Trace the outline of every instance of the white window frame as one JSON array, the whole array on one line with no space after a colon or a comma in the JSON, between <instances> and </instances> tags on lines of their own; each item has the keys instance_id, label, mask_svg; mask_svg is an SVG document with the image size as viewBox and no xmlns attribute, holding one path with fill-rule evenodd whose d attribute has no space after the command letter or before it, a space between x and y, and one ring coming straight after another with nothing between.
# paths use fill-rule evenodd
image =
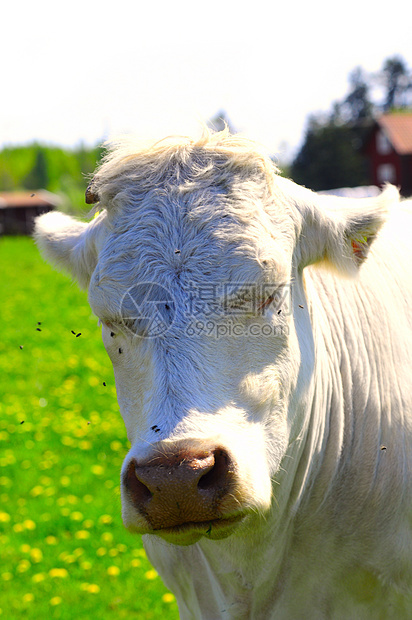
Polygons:
<instances>
[{"instance_id":1,"label":"white window frame","mask_svg":"<svg viewBox=\"0 0 412 620\"><path fill-rule=\"evenodd\" d=\"M392 150L391 144L389 140L383 130L379 130L376 135L376 147L378 154L383 155L389 154Z\"/></svg>"},{"instance_id":2,"label":"white window frame","mask_svg":"<svg viewBox=\"0 0 412 620\"><path fill-rule=\"evenodd\" d=\"M377 179L379 184L390 183L396 183L396 169L394 165L390 163L385 163L378 165L377 170Z\"/></svg>"}]
</instances>

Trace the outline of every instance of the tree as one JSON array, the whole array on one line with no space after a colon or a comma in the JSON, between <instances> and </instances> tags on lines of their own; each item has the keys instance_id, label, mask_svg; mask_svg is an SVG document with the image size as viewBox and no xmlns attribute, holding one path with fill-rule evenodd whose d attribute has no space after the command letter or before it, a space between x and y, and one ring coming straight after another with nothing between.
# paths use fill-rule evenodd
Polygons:
<instances>
[{"instance_id":1,"label":"tree","mask_svg":"<svg viewBox=\"0 0 412 620\"><path fill-rule=\"evenodd\" d=\"M47 158L45 150L42 147L38 146L35 151L35 160L32 168L23 180L23 186L27 189L34 189L47 188L49 183L49 175Z\"/></svg>"},{"instance_id":2,"label":"tree","mask_svg":"<svg viewBox=\"0 0 412 620\"><path fill-rule=\"evenodd\" d=\"M399 56L395 56L386 60L381 71L378 75L378 80L383 86L385 90L385 97L383 105L383 110L387 112L395 108L403 108L408 107L408 94L412 89L412 75L403 59Z\"/></svg>"},{"instance_id":3,"label":"tree","mask_svg":"<svg viewBox=\"0 0 412 620\"><path fill-rule=\"evenodd\" d=\"M353 70L349 76L350 91L343 103L342 107L349 123L358 124L362 123L372 118L374 107L369 95L370 91L370 82L368 76L360 66Z\"/></svg>"},{"instance_id":4,"label":"tree","mask_svg":"<svg viewBox=\"0 0 412 620\"><path fill-rule=\"evenodd\" d=\"M312 116L309 121L304 142L292 165L292 177L296 182L304 185L316 191L346 187L352 187L366 184L368 181L364 159L357 150L356 145L357 136L354 128L346 124L336 122L336 116L327 118Z\"/></svg>"}]
</instances>

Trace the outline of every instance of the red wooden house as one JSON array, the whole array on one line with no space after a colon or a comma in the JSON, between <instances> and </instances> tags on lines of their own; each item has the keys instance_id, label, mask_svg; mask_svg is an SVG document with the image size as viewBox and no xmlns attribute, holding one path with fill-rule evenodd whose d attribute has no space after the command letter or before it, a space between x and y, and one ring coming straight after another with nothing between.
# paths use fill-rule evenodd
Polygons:
<instances>
[{"instance_id":1,"label":"red wooden house","mask_svg":"<svg viewBox=\"0 0 412 620\"><path fill-rule=\"evenodd\" d=\"M375 185L381 186L387 182L399 187L404 196L412 196L412 113L407 112L385 114L375 120L371 133L365 143L363 151L370 163L371 182Z\"/></svg>"}]
</instances>

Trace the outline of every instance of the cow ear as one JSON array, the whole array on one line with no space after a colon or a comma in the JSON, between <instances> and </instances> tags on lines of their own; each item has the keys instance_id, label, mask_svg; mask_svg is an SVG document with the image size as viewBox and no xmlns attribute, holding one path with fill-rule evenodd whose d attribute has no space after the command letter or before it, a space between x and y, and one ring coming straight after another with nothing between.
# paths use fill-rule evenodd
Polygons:
<instances>
[{"instance_id":1,"label":"cow ear","mask_svg":"<svg viewBox=\"0 0 412 620\"><path fill-rule=\"evenodd\" d=\"M399 193L393 186L389 186L378 196L373 198L357 199L338 198L325 195L318 195L311 193L311 202L302 209L303 219L298 245L298 261L301 268L314 263L325 262L328 266L348 275L355 275L361 265L367 257L371 246L381 227L386 220L390 204L399 201Z\"/></svg>"},{"instance_id":2,"label":"cow ear","mask_svg":"<svg viewBox=\"0 0 412 620\"><path fill-rule=\"evenodd\" d=\"M92 274L97 264L99 233L101 229L101 222L96 219L89 223L82 222L59 212L49 212L35 219L34 237L44 258L56 267L68 272L74 277L82 288L87 288Z\"/></svg>"}]
</instances>

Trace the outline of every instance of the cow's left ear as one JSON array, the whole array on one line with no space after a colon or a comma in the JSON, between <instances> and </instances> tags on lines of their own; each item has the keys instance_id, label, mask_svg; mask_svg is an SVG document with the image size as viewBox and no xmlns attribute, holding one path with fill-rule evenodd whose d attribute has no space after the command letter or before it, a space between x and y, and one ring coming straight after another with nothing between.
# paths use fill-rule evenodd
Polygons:
<instances>
[{"instance_id":1,"label":"cow's left ear","mask_svg":"<svg viewBox=\"0 0 412 620\"><path fill-rule=\"evenodd\" d=\"M377 234L387 218L388 211L391 204L399 201L399 192L394 186L389 186L378 196L373 198L359 199L340 198L310 193L311 199L302 207L302 202L299 209L303 217L299 233L297 252L297 260L301 268L314 263L325 262L330 266L347 275L355 275L363 262L367 257L371 246Z\"/></svg>"},{"instance_id":2,"label":"cow's left ear","mask_svg":"<svg viewBox=\"0 0 412 620\"><path fill-rule=\"evenodd\" d=\"M68 272L74 277L82 288L87 288L92 274L97 264L98 252L103 232L102 215L88 223L82 222L59 212L49 212L35 219L34 236L41 252L47 260L56 267Z\"/></svg>"}]
</instances>

